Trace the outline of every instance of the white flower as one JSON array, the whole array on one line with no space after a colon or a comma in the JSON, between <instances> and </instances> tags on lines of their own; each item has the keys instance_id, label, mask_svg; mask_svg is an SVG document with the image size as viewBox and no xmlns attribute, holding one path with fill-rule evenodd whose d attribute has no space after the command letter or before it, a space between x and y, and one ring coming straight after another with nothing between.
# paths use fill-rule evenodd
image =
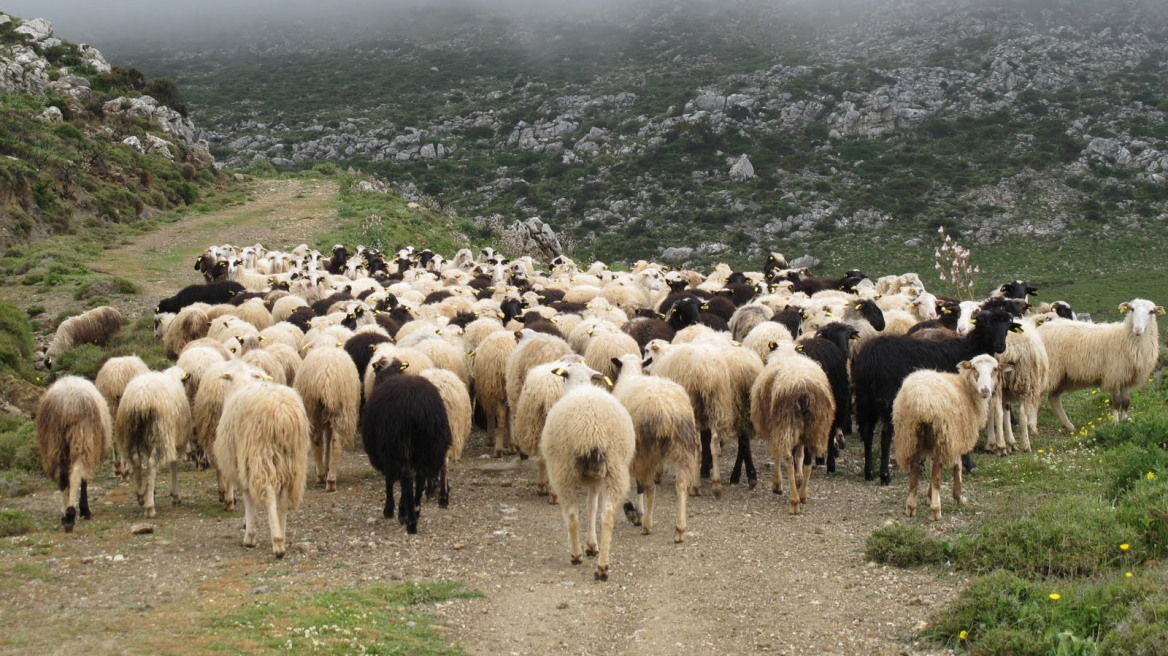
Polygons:
<instances>
[{"instance_id":1,"label":"white flower","mask_svg":"<svg viewBox=\"0 0 1168 656\"><path fill-rule=\"evenodd\" d=\"M946 281L946 277L944 273L943 272L938 274L941 281Z\"/></svg>"}]
</instances>

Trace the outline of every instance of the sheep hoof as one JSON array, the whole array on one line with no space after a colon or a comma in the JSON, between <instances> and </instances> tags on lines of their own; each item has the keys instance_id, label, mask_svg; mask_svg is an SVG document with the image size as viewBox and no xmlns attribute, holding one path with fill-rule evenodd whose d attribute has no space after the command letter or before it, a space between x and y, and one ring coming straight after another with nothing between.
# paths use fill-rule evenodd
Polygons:
<instances>
[{"instance_id":1,"label":"sheep hoof","mask_svg":"<svg viewBox=\"0 0 1168 656\"><path fill-rule=\"evenodd\" d=\"M226 501L228 502L224 502L224 511L233 511L234 509L234 501Z\"/></svg>"},{"instance_id":2,"label":"sheep hoof","mask_svg":"<svg viewBox=\"0 0 1168 656\"><path fill-rule=\"evenodd\" d=\"M172 505L176 506L181 505L182 501L181 502L181 497L177 495L172 495Z\"/></svg>"},{"instance_id":3,"label":"sheep hoof","mask_svg":"<svg viewBox=\"0 0 1168 656\"><path fill-rule=\"evenodd\" d=\"M325 484L325 492L331 493L336 492L336 481L327 481Z\"/></svg>"},{"instance_id":4,"label":"sheep hoof","mask_svg":"<svg viewBox=\"0 0 1168 656\"><path fill-rule=\"evenodd\" d=\"M588 545L585 549L585 555L591 557L597 556L599 552L597 547L594 545Z\"/></svg>"},{"instance_id":5,"label":"sheep hoof","mask_svg":"<svg viewBox=\"0 0 1168 656\"><path fill-rule=\"evenodd\" d=\"M92 515L91 511L87 508L83 508L80 513L82 519L87 520L92 520Z\"/></svg>"},{"instance_id":6,"label":"sheep hoof","mask_svg":"<svg viewBox=\"0 0 1168 656\"><path fill-rule=\"evenodd\" d=\"M964 495L960 495L955 498L955 502L959 505L964 505L964 504L968 503L968 499Z\"/></svg>"},{"instance_id":7,"label":"sheep hoof","mask_svg":"<svg viewBox=\"0 0 1168 656\"><path fill-rule=\"evenodd\" d=\"M932 515L932 519L935 521L940 520L942 515L940 509L932 509L931 513Z\"/></svg>"},{"instance_id":8,"label":"sheep hoof","mask_svg":"<svg viewBox=\"0 0 1168 656\"><path fill-rule=\"evenodd\" d=\"M643 525L642 528L642 534L645 535L650 535L651 533L651 529L648 525Z\"/></svg>"},{"instance_id":9,"label":"sheep hoof","mask_svg":"<svg viewBox=\"0 0 1168 656\"><path fill-rule=\"evenodd\" d=\"M684 535L684 529L675 529L674 543L682 543L684 540L683 533Z\"/></svg>"},{"instance_id":10,"label":"sheep hoof","mask_svg":"<svg viewBox=\"0 0 1168 656\"><path fill-rule=\"evenodd\" d=\"M594 575L595 579L599 581L608 581L608 574L607 567L598 566L597 570Z\"/></svg>"},{"instance_id":11,"label":"sheep hoof","mask_svg":"<svg viewBox=\"0 0 1168 656\"><path fill-rule=\"evenodd\" d=\"M250 549L255 548L256 542L254 537L249 539L245 537L243 542L243 546Z\"/></svg>"},{"instance_id":12,"label":"sheep hoof","mask_svg":"<svg viewBox=\"0 0 1168 656\"><path fill-rule=\"evenodd\" d=\"M66 510L62 519L62 524L63 530L67 533L71 533L74 528L76 515L77 513L76 508L69 506Z\"/></svg>"},{"instance_id":13,"label":"sheep hoof","mask_svg":"<svg viewBox=\"0 0 1168 656\"><path fill-rule=\"evenodd\" d=\"M156 512L155 508L146 508L144 515L147 518L156 518Z\"/></svg>"},{"instance_id":14,"label":"sheep hoof","mask_svg":"<svg viewBox=\"0 0 1168 656\"><path fill-rule=\"evenodd\" d=\"M574 565L578 565L582 564L582 558L583 557L574 555L575 556L571 556L571 564Z\"/></svg>"},{"instance_id":15,"label":"sheep hoof","mask_svg":"<svg viewBox=\"0 0 1168 656\"><path fill-rule=\"evenodd\" d=\"M784 493L783 492L780 486L776 485L772 485L772 493L776 495L781 495Z\"/></svg>"},{"instance_id":16,"label":"sheep hoof","mask_svg":"<svg viewBox=\"0 0 1168 656\"><path fill-rule=\"evenodd\" d=\"M911 518L915 516L916 509L915 506L906 506L905 511L905 515L907 518Z\"/></svg>"},{"instance_id":17,"label":"sheep hoof","mask_svg":"<svg viewBox=\"0 0 1168 656\"><path fill-rule=\"evenodd\" d=\"M634 504L626 501L623 506L623 510L627 520L635 526L639 526L643 524L640 517L637 512Z\"/></svg>"},{"instance_id":18,"label":"sheep hoof","mask_svg":"<svg viewBox=\"0 0 1168 656\"><path fill-rule=\"evenodd\" d=\"M701 495L700 488L694 485L689 492L689 496L694 497L700 497Z\"/></svg>"},{"instance_id":19,"label":"sheep hoof","mask_svg":"<svg viewBox=\"0 0 1168 656\"><path fill-rule=\"evenodd\" d=\"M880 475L880 483L882 486L886 486L890 485L892 479L891 474L885 473Z\"/></svg>"},{"instance_id":20,"label":"sheep hoof","mask_svg":"<svg viewBox=\"0 0 1168 656\"><path fill-rule=\"evenodd\" d=\"M273 552L276 559L280 560L284 558L285 554L284 550L275 551L275 549Z\"/></svg>"},{"instance_id":21,"label":"sheep hoof","mask_svg":"<svg viewBox=\"0 0 1168 656\"><path fill-rule=\"evenodd\" d=\"M801 509L797 503L792 503L789 509L789 515L801 515Z\"/></svg>"},{"instance_id":22,"label":"sheep hoof","mask_svg":"<svg viewBox=\"0 0 1168 656\"><path fill-rule=\"evenodd\" d=\"M752 491L756 489L758 482L758 477L748 477L748 489Z\"/></svg>"},{"instance_id":23,"label":"sheep hoof","mask_svg":"<svg viewBox=\"0 0 1168 656\"><path fill-rule=\"evenodd\" d=\"M712 483L712 493L716 500L721 497L723 491L723 487L720 481Z\"/></svg>"}]
</instances>

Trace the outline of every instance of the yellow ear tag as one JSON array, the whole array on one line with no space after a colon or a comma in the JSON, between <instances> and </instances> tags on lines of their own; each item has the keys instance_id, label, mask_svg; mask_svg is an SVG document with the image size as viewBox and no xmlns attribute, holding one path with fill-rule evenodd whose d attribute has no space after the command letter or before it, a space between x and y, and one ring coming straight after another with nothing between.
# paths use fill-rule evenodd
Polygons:
<instances>
[{"instance_id":1,"label":"yellow ear tag","mask_svg":"<svg viewBox=\"0 0 1168 656\"><path fill-rule=\"evenodd\" d=\"M796 346L796 351L801 353L802 352L804 351L804 346L800 344Z\"/></svg>"},{"instance_id":2,"label":"yellow ear tag","mask_svg":"<svg viewBox=\"0 0 1168 656\"><path fill-rule=\"evenodd\" d=\"M613 382L608 376L604 376L603 380L609 388L613 387Z\"/></svg>"}]
</instances>

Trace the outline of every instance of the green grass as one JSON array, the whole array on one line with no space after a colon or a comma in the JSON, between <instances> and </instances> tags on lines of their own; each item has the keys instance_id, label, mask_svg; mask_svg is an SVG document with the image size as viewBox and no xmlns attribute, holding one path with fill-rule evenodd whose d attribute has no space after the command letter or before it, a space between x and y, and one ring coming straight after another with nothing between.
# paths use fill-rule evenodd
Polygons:
<instances>
[{"instance_id":1,"label":"green grass","mask_svg":"<svg viewBox=\"0 0 1168 656\"><path fill-rule=\"evenodd\" d=\"M909 520L876 529L867 541L866 558L898 566L935 566L979 577L954 602L936 614L927 633L936 642L977 654L1165 653L1168 642L1162 623L1168 614L1168 596L1163 592L1168 570L1163 563L1168 553L1168 394L1162 380L1133 393L1134 419L1118 425L1105 417L1110 404L1104 394L1087 390L1065 396L1068 414L1083 429L1072 435L1048 430L1032 439L1036 452L1003 458L979 457L980 470L971 478L976 494L960 516L967 521L963 529L936 534L923 530L927 520ZM1044 409L1039 426L1054 426L1053 416Z\"/></svg>"},{"instance_id":2,"label":"green grass","mask_svg":"<svg viewBox=\"0 0 1168 656\"><path fill-rule=\"evenodd\" d=\"M34 523L25 511L16 509L0 509L0 538L23 535L32 531L34 527Z\"/></svg>"},{"instance_id":3,"label":"green grass","mask_svg":"<svg viewBox=\"0 0 1168 656\"><path fill-rule=\"evenodd\" d=\"M0 377L10 374L29 382L36 382L37 376L31 365L33 348L32 331L27 314L7 301L0 300Z\"/></svg>"},{"instance_id":4,"label":"green grass","mask_svg":"<svg viewBox=\"0 0 1168 656\"><path fill-rule=\"evenodd\" d=\"M291 601L268 601L261 599L199 628L198 639L208 641L209 647L217 651L258 653L383 654L451 655L464 653L451 645L432 627L433 617L421 607L453 599L478 597L480 593L465 590L459 583L402 583L335 590L307 597L293 597Z\"/></svg>"},{"instance_id":5,"label":"green grass","mask_svg":"<svg viewBox=\"0 0 1168 656\"><path fill-rule=\"evenodd\" d=\"M143 314L132 323L126 326L103 347L90 344L83 345L65 352L54 362L53 371L56 376L69 374L82 376L93 380L102 365L108 358L130 355L137 355L153 370L164 369L172 364L166 357L164 350L153 334L153 315Z\"/></svg>"}]
</instances>

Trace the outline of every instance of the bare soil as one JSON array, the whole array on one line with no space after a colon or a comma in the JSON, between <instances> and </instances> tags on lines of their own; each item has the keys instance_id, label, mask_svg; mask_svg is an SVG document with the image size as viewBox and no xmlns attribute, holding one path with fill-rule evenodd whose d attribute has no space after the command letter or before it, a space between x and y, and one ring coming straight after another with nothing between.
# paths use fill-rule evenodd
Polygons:
<instances>
[{"instance_id":1,"label":"bare soil","mask_svg":"<svg viewBox=\"0 0 1168 656\"><path fill-rule=\"evenodd\" d=\"M227 514L217 504L214 474L185 466L179 481L184 503L170 506L167 477L159 477L159 515L152 535L131 535L130 526L143 520L128 486L103 474L89 489L95 517L70 534L59 532L59 495L47 482L30 496L0 499L0 508L25 508L37 520L36 532L0 541L0 653L203 653L213 650L204 631L215 619L266 600L391 580L456 580L482 592L483 598L447 602L435 609L437 630L470 654L915 654L941 651L916 639L930 617L964 585L962 578L865 563L862 549L871 530L900 517L906 490L902 479L888 489L861 480L862 450L854 442L842 453L839 475L814 471L804 515L788 516L786 497L772 494L765 445L754 443L761 479L756 490L730 485L719 500L708 494L692 499L685 543L672 543L675 502L670 475L658 495L655 532L646 536L618 515L608 582L593 581L594 561L571 566L561 510L535 494L535 462L488 458L484 435L476 430L462 461L453 465L451 508L425 503L417 536L408 536L398 522L381 518L385 484L360 453L346 454L338 492L327 494L312 484L301 509L289 515L290 556L279 562L271 557L263 520L258 549L242 548L242 508ZM211 242L293 244L308 240L334 216L336 185L314 181L265 181L249 204L167 227L110 252L93 266L140 284L141 310L197 279L190 263ZM964 520L947 505L945 518L930 529L955 533ZM966 486L976 512L977 479Z\"/></svg>"}]
</instances>

